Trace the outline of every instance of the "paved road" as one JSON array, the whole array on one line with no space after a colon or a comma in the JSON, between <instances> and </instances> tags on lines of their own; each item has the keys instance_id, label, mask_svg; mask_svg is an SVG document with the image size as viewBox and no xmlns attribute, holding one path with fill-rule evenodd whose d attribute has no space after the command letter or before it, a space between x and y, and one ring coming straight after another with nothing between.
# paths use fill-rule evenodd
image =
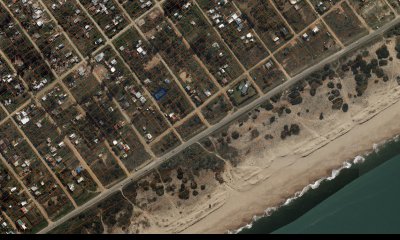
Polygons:
<instances>
[{"instance_id":1,"label":"paved road","mask_svg":"<svg viewBox=\"0 0 400 240\"><path fill-rule=\"evenodd\" d=\"M275 88L266 94L263 95L247 105L241 108L231 115L228 116L218 123L207 129L168 153L152 162L135 172L129 177L118 184L103 192L83 205L77 208L57 221L48 225L46 228L42 229L39 233L45 233L53 229L69 219L81 213L105 198L118 191L124 186L132 181L140 178L167 160L183 150L187 147L227 125L242 115L246 113L276 94L286 89L301 80L305 77L329 63L336 60L366 43L375 37L380 35L390 28L399 23L400 23L400 18L396 16L396 18L371 34L363 37L357 41L323 60L317 64L309 68Z\"/></svg>"}]
</instances>

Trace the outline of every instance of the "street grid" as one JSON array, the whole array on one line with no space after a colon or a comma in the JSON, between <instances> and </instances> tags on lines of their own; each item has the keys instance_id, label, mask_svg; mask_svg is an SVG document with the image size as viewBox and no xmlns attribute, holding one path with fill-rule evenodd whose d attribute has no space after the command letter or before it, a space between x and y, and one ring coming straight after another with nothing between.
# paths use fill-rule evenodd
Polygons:
<instances>
[{"instance_id":1,"label":"street grid","mask_svg":"<svg viewBox=\"0 0 400 240\"><path fill-rule=\"evenodd\" d=\"M252 32L268 53L267 56L251 66L245 66L232 49L204 11L195 0L193 6L198 8L210 28L240 68L240 75L225 85L221 84L199 56L194 56L196 60L211 79L217 89L211 96L199 105L195 104L184 88L165 58L157 52L155 56L166 69L180 92L192 107L191 111L175 122L170 122L165 115L157 102L143 84L135 69L127 63L115 45L115 40L119 39L123 34L131 29L137 31L142 39L149 43L149 41L136 22L155 10L163 12L162 4L168 0L156 1L152 7L134 18L118 0L112 1L118 8L126 22L123 28L114 33L105 33L104 27L98 24L81 0L74 1L80 8L85 16L106 41L100 45L84 53L82 46L78 47L73 40L73 36L61 26L61 33L79 57L79 62L66 71L58 72L54 69L42 52L43 50L36 43L20 21L14 15L9 6L1 0L0 7L13 17L18 26L22 31L23 36L29 40L33 47L39 54L53 74L55 79L38 92L28 92L28 99L11 112L1 103L2 108L6 115L4 119L0 119L0 127L7 122L11 122L26 141L54 179L72 204L74 209L59 219L51 221L44 207L34 198L13 169L8 166L7 162L1 154L1 160L7 167L8 171L16 178L48 223L47 227L41 230L40 233L46 233L62 223L114 193L133 180L139 178L180 152L184 149L236 119L280 91L299 81L308 74L327 63L340 57L354 49L360 44L366 42L382 33L399 22L397 12L388 4L397 17L377 30L371 29L365 21L346 0L342 0L322 15L318 14L312 6L309 0L304 0L313 10L317 17L310 25L296 33L285 18L277 8L274 1L269 1L283 21L287 23L293 35L291 39L275 50L271 51L253 28ZM142 87L157 111L161 113L168 126L166 130L149 143L144 138L137 127L133 124L131 118L116 99L111 100L141 144L150 157L143 165L134 170L129 170L111 148L109 150L126 175L124 179L106 187L101 183L85 160L67 139L67 144L77 158L88 171L98 187L99 194L82 205L78 206L59 178L48 165L32 142L14 119L16 114L32 103L40 104L41 97L57 85L61 86L68 94L74 103L78 104L70 90L63 80L84 65L90 64L93 57L105 50L107 47L111 47L138 84ZM280 62L276 60L275 55L284 49L303 35L309 27L321 22L340 46L340 50L324 59L314 66L310 66L297 75L290 76ZM210 123L205 117L202 110L208 104L223 96L229 101L227 91L240 82L244 78L249 79L257 94L257 98L243 106L237 107L217 123ZM349 45L345 46L324 20L324 17L336 9L343 2L347 2L365 28L369 31L368 35ZM274 61L287 79L284 83L265 93L251 76L251 72L271 59ZM205 129L189 139L179 133L180 127L195 116L199 118ZM158 144L170 134L175 135L179 140L179 146L175 147L163 155L158 157L153 150L153 146ZM166 19L188 47L194 48L170 18L166 17ZM54 22L58 23L57 19L49 8L46 0L38 0L39 4ZM0 55L12 71L17 72L10 58L4 51L0 49ZM25 79L19 77L20 81L28 88L29 84ZM102 84L102 80L94 74L97 83ZM49 119L53 121L50 115L46 114ZM234 2L233 6L240 11ZM9 217L3 211L3 216Z\"/></svg>"}]
</instances>

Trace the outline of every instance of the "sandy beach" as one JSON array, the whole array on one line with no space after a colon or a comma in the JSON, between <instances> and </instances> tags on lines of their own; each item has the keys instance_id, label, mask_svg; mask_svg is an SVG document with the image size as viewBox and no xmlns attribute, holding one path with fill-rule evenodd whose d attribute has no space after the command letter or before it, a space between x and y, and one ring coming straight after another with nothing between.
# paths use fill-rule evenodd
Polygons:
<instances>
[{"instance_id":1,"label":"sandy beach","mask_svg":"<svg viewBox=\"0 0 400 240\"><path fill-rule=\"evenodd\" d=\"M271 171L269 178L261 183L255 185L250 189L244 192L231 192L229 199L223 206L192 226L186 229L183 233L225 233L228 229L233 230L243 226L252 221L253 215L262 215L267 208L271 207L278 206L288 198L294 195L295 192L300 191L307 185L323 177L329 176L332 170L340 167L344 161L351 160L356 156L371 150L374 143L378 143L396 136L400 131L400 124L397 123L400 116L400 102L397 102L381 112L371 119L364 123L354 126L350 131L330 142L323 147L317 150L305 158L297 156L291 156L290 159L280 159L287 162L287 166L277 171Z\"/></svg>"},{"instance_id":2,"label":"sandy beach","mask_svg":"<svg viewBox=\"0 0 400 240\"><path fill-rule=\"evenodd\" d=\"M231 174L235 180L227 183L227 200L222 206L184 230L183 233L226 233L230 230L235 230L251 222L254 215L262 216L267 208L279 206L306 186L313 183L317 180L331 175L332 170L340 168L345 161L352 161L356 156L364 154L372 150L374 144L383 142L394 137L400 133L400 125L397 121L400 117L400 88L394 79L397 71L392 71L392 79L389 83L377 84L360 100L356 100L350 115L334 114L328 123L320 126L311 124L305 127L309 130L305 135L297 137L286 145L275 147L285 149L286 151L275 150L253 151L246 151L246 159L236 168L231 168ZM390 69L396 69L395 65L397 60L393 60L393 65ZM264 159L264 165L260 168L260 159Z\"/></svg>"}]
</instances>

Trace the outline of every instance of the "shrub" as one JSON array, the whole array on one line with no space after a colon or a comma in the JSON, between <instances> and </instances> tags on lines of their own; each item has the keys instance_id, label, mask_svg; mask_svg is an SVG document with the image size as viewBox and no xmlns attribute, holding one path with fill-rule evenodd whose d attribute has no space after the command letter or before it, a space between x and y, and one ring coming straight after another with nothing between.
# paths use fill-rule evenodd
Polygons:
<instances>
[{"instance_id":1,"label":"shrub","mask_svg":"<svg viewBox=\"0 0 400 240\"><path fill-rule=\"evenodd\" d=\"M384 83L385 82L389 81L389 79L388 75L385 74L383 78Z\"/></svg>"},{"instance_id":2,"label":"shrub","mask_svg":"<svg viewBox=\"0 0 400 240\"><path fill-rule=\"evenodd\" d=\"M185 200L189 199L190 193L188 189L183 185L182 185L179 191L178 197L183 200Z\"/></svg>"},{"instance_id":3,"label":"shrub","mask_svg":"<svg viewBox=\"0 0 400 240\"><path fill-rule=\"evenodd\" d=\"M343 103L343 99L341 98L337 98L331 103L333 103L332 108L334 110L338 110L342 108Z\"/></svg>"},{"instance_id":4,"label":"shrub","mask_svg":"<svg viewBox=\"0 0 400 240\"><path fill-rule=\"evenodd\" d=\"M269 111L273 110L274 106L268 101L266 103L261 106L266 110Z\"/></svg>"},{"instance_id":5,"label":"shrub","mask_svg":"<svg viewBox=\"0 0 400 240\"><path fill-rule=\"evenodd\" d=\"M331 91L331 94L336 97L339 97L340 95L340 91L336 89L335 89Z\"/></svg>"},{"instance_id":6,"label":"shrub","mask_svg":"<svg viewBox=\"0 0 400 240\"><path fill-rule=\"evenodd\" d=\"M273 116L270 118L270 123L271 125L274 121L275 123L276 118L277 117Z\"/></svg>"},{"instance_id":7,"label":"shrub","mask_svg":"<svg viewBox=\"0 0 400 240\"><path fill-rule=\"evenodd\" d=\"M158 196L163 196L164 194L164 189L163 185L158 186L156 187L156 191L155 191Z\"/></svg>"},{"instance_id":8,"label":"shrub","mask_svg":"<svg viewBox=\"0 0 400 240\"><path fill-rule=\"evenodd\" d=\"M342 110L343 112L347 112L349 107L347 103L345 103L344 105L343 103Z\"/></svg>"},{"instance_id":9,"label":"shrub","mask_svg":"<svg viewBox=\"0 0 400 240\"><path fill-rule=\"evenodd\" d=\"M233 131L231 134L231 137L235 140L239 138L240 136L238 132L237 131Z\"/></svg>"},{"instance_id":10,"label":"shrub","mask_svg":"<svg viewBox=\"0 0 400 240\"><path fill-rule=\"evenodd\" d=\"M254 139L258 137L259 135L259 131L257 129L253 129L251 132L251 139Z\"/></svg>"},{"instance_id":11,"label":"shrub","mask_svg":"<svg viewBox=\"0 0 400 240\"><path fill-rule=\"evenodd\" d=\"M316 89L315 88L311 88L310 90L310 94L311 96L315 96L316 92Z\"/></svg>"},{"instance_id":12,"label":"shrub","mask_svg":"<svg viewBox=\"0 0 400 240\"><path fill-rule=\"evenodd\" d=\"M291 96L289 98L289 102L293 105L297 105L302 103L302 98L299 92L294 93L296 94L291 94Z\"/></svg>"},{"instance_id":13,"label":"shrub","mask_svg":"<svg viewBox=\"0 0 400 240\"><path fill-rule=\"evenodd\" d=\"M271 134L267 134L264 136L265 140L269 140L274 138L273 137Z\"/></svg>"},{"instance_id":14,"label":"shrub","mask_svg":"<svg viewBox=\"0 0 400 240\"><path fill-rule=\"evenodd\" d=\"M210 139L208 138L204 141L203 142L204 146L207 148L211 147L212 145L212 143Z\"/></svg>"},{"instance_id":15,"label":"shrub","mask_svg":"<svg viewBox=\"0 0 400 240\"><path fill-rule=\"evenodd\" d=\"M271 101L275 103L279 102L278 101L281 97L282 93L279 93L270 98Z\"/></svg>"},{"instance_id":16,"label":"shrub","mask_svg":"<svg viewBox=\"0 0 400 240\"><path fill-rule=\"evenodd\" d=\"M377 68L375 72L375 75L379 78L383 78L385 74L384 75L384 70L381 68Z\"/></svg>"},{"instance_id":17,"label":"shrub","mask_svg":"<svg viewBox=\"0 0 400 240\"><path fill-rule=\"evenodd\" d=\"M376 50L377 57L380 59L388 58L390 55L389 51L388 50L386 45L381 46L379 49Z\"/></svg>"},{"instance_id":18,"label":"shrub","mask_svg":"<svg viewBox=\"0 0 400 240\"><path fill-rule=\"evenodd\" d=\"M294 135L298 135L300 132L300 127L296 124L292 124L290 127L290 133Z\"/></svg>"},{"instance_id":19,"label":"shrub","mask_svg":"<svg viewBox=\"0 0 400 240\"><path fill-rule=\"evenodd\" d=\"M384 66L388 65L388 61L386 60L380 60L379 62L379 66Z\"/></svg>"}]
</instances>

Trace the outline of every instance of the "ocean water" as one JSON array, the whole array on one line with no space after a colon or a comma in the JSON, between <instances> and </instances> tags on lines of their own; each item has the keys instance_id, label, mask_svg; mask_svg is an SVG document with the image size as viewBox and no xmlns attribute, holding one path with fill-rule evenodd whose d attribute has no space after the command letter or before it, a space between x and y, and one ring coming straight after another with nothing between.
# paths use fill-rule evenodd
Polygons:
<instances>
[{"instance_id":1,"label":"ocean water","mask_svg":"<svg viewBox=\"0 0 400 240\"><path fill-rule=\"evenodd\" d=\"M341 169L332 172L332 176L320 180L306 188L280 207L269 212L264 216L236 232L240 234L263 233L282 233L286 234L305 233L400 233L400 142L396 138L378 147L374 146L375 150L364 157L359 156L345 163Z\"/></svg>"}]
</instances>

